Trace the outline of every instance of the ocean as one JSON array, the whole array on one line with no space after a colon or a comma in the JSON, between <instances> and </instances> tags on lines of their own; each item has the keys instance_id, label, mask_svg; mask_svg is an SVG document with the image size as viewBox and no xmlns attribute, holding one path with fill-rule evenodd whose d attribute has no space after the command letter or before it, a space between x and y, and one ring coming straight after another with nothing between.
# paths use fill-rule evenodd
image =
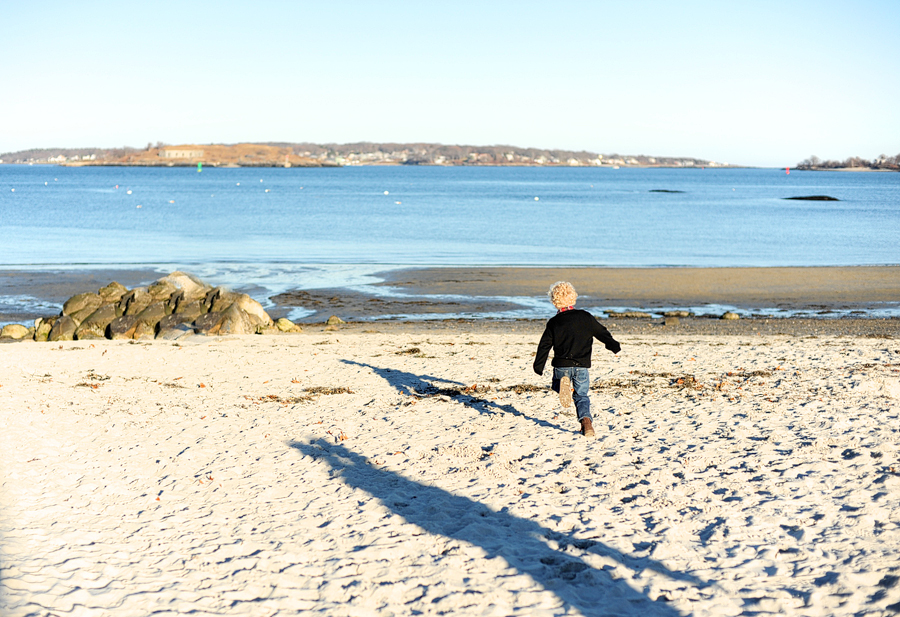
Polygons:
<instances>
[{"instance_id":1,"label":"ocean","mask_svg":"<svg viewBox=\"0 0 900 617\"><path fill-rule=\"evenodd\" d=\"M288 289L365 286L378 280L371 275L395 267L437 265L664 267L694 266L705 267L885 265L900 264L900 173L807 172L779 169L689 169L379 166L332 168L197 168L81 167L0 165L0 269L129 267L190 271L216 284L256 286L262 298ZM840 201L792 201L784 198L826 194Z\"/></svg>"}]
</instances>

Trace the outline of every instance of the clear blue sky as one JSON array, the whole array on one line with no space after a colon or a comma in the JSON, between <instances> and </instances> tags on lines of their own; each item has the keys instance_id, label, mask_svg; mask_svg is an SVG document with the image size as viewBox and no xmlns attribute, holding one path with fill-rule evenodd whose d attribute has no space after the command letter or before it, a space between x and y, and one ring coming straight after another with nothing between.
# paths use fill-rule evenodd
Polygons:
<instances>
[{"instance_id":1,"label":"clear blue sky","mask_svg":"<svg viewBox=\"0 0 900 617\"><path fill-rule=\"evenodd\" d=\"M814 153L823 159L900 154L900 5L899 1L605 2L374 1L308 2L20 2L0 0L0 152L36 147L144 146L148 143L232 143L241 141L380 142L430 142L577 149L606 153L693 156L738 164L790 166Z\"/></svg>"}]
</instances>

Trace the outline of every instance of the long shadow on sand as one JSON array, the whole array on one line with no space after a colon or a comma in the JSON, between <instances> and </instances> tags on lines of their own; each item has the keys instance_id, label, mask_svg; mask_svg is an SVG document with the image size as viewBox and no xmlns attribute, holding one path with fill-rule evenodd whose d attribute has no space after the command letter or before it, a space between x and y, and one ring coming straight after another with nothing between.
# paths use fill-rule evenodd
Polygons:
<instances>
[{"instance_id":1,"label":"long shadow on sand","mask_svg":"<svg viewBox=\"0 0 900 617\"><path fill-rule=\"evenodd\" d=\"M683 615L665 602L650 598L621 580L616 580L609 571L616 565L593 568L578 555L592 554L601 555L638 573L649 569L676 581L676 588L705 587L710 585L693 575L672 571L653 559L629 557L595 540L582 539L547 529L533 521L514 516L503 510L495 511L480 503L435 487L420 484L391 471L375 468L360 455L340 445L314 439L311 443L293 441L289 444L305 455L328 463L334 475L347 485L368 492L394 513L431 534L448 537L483 548L487 559L501 557L515 570L530 577L565 603L587 615L630 615L675 617Z\"/></svg>"},{"instance_id":2,"label":"long shadow on sand","mask_svg":"<svg viewBox=\"0 0 900 617\"><path fill-rule=\"evenodd\" d=\"M384 379L400 393L408 395L427 396L441 391L433 382L463 386L462 383L443 379L428 375L417 375L404 371L375 366L350 360L342 359L343 363L369 368ZM452 395L459 402L483 414L502 412L524 418L542 427L555 429L568 433L576 432L565 429L558 425L523 413L511 405L501 405L486 399L460 392Z\"/></svg>"}]
</instances>

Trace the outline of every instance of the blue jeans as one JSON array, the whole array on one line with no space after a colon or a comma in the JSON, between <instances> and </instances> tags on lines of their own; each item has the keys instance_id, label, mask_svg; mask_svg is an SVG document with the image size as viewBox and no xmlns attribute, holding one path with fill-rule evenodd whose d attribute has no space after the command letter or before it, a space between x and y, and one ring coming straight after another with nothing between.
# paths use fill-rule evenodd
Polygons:
<instances>
[{"instance_id":1,"label":"blue jeans","mask_svg":"<svg viewBox=\"0 0 900 617\"><path fill-rule=\"evenodd\" d=\"M577 417L580 420L584 418L592 419L590 410L589 387L589 373L587 368L579 367L554 367L553 372L552 388L555 392L559 392L560 388L560 380L565 376L569 377L574 388L573 399L575 405Z\"/></svg>"}]
</instances>

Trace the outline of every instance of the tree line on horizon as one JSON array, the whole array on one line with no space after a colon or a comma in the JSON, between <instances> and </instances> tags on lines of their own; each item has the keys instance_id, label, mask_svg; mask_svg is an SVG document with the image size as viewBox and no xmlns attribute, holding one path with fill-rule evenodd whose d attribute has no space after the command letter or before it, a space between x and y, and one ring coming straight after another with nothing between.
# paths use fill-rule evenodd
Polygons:
<instances>
[{"instance_id":1,"label":"tree line on horizon","mask_svg":"<svg viewBox=\"0 0 900 617\"><path fill-rule=\"evenodd\" d=\"M370 161L385 160L399 161L406 165L455 164L519 164L537 161L545 161L550 164L565 164L576 160L580 165L595 162L648 165L695 166L709 165L711 161L690 157L656 157L645 155L598 154L593 152L532 148L504 145L483 146L438 144L434 143L387 143L361 142L342 144L333 143L319 144L304 142L262 142L261 145L288 148L296 155L322 159L347 157ZM119 159L127 155L154 148L161 149L171 145L160 142L147 144L143 149L124 146L120 148L45 148L24 150L0 154L0 161L11 163L44 162L63 156L68 159L90 157L100 161Z\"/></svg>"},{"instance_id":2,"label":"tree line on horizon","mask_svg":"<svg viewBox=\"0 0 900 617\"><path fill-rule=\"evenodd\" d=\"M860 157L850 157L842 161L832 160L822 160L818 157L813 155L797 164L795 168L799 170L830 169L852 169L856 168L877 169L900 171L900 154L890 157L882 153L879 157L871 160L867 160Z\"/></svg>"}]
</instances>

